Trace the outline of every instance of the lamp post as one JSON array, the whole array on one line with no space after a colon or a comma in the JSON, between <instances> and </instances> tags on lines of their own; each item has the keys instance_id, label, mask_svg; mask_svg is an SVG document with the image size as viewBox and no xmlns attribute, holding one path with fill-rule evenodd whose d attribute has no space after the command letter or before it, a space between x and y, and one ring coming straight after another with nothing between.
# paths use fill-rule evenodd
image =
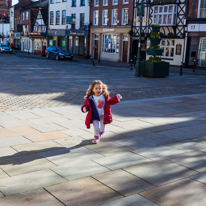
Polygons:
<instances>
[{"instance_id":1,"label":"lamp post","mask_svg":"<svg viewBox=\"0 0 206 206\"><path fill-rule=\"evenodd\" d=\"M140 77L141 60L141 41L142 33L141 35L142 31L142 17L144 13L144 0L141 0L141 8L140 19L140 23L139 36L138 51L137 58L137 62L135 75L136 77ZM138 5L137 6L138 8Z\"/></svg>"}]
</instances>

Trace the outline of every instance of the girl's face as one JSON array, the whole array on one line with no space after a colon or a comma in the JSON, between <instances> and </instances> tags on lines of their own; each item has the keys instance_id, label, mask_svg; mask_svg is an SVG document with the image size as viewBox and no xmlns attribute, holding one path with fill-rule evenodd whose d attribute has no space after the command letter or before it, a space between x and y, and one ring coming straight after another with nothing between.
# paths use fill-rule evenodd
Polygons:
<instances>
[{"instance_id":1,"label":"girl's face","mask_svg":"<svg viewBox=\"0 0 206 206\"><path fill-rule=\"evenodd\" d=\"M94 92L94 96L100 96L102 93L102 85L100 84L95 84L95 85L92 90Z\"/></svg>"}]
</instances>

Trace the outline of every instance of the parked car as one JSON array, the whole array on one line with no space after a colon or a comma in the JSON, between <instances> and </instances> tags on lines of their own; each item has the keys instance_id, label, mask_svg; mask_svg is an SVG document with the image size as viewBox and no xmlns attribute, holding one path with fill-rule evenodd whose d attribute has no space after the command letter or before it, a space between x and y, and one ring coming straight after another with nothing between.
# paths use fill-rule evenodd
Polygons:
<instances>
[{"instance_id":1,"label":"parked car","mask_svg":"<svg viewBox=\"0 0 206 206\"><path fill-rule=\"evenodd\" d=\"M8 53L12 53L12 48L10 47L6 44L0 44L0 51L1 53L5 52Z\"/></svg>"},{"instance_id":2,"label":"parked car","mask_svg":"<svg viewBox=\"0 0 206 206\"><path fill-rule=\"evenodd\" d=\"M73 59L73 55L72 53L67 51L63 51L61 48L54 46L49 46L46 50L46 57L49 58L55 58L56 60L63 59L68 59L72 61Z\"/></svg>"}]
</instances>

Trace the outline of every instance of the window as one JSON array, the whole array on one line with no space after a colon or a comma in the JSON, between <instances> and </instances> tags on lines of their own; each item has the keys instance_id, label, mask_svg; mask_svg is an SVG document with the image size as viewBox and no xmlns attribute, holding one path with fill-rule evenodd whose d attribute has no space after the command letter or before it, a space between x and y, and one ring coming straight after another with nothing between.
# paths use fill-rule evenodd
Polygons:
<instances>
[{"instance_id":1,"label":"window","mask_svg":"<svg viewBox=\"0 0 206 206\"><path fill-rule=\"evenodd\" d=\"M99 11L97 10L95 11L94 12L94 22L93 20L94 24L94 25L98 25L99 13Z\"/></svg>"},{"instance_id":2,"label":"window","mask_svg":"<svg viewBox=\"0 0 206 206\"><path fill-rule=\"evenodd\" d=\"M75 23L73 24L71 24L71 28L74 29L75 29ZM72 14L70 15L76 19L76 14Z\"/></svg>"},{"instance_id":3,"label":"window","mask_svg":"<svg viewBox=\"0 0 206 206\"><path fill-rule=\"evenodd\" d=\"M56 25L59 25L60 23L60 11L56 11Z\"/></svg>"},{"instance_id":4,"label":"window","mask_svg":"<svg viewBox=\"0 0 206 206\"><path fill-rule=\"evenodd\" d=\"M84 13L80 13L80 29L83 29L84 27Z\"/></svg>"},{"instance_id":5,"label":"window","mask_svg":"<svg viewBox=\"0 0 206 206\"><path fill-rule=\"evenodd\" d=\"M174 25L176 24L177 12L177 6L175 5L169 5L165 6L154 6L154 12L153 21L154 25L156 23L160 25Z\"/></svg>"},{"instance_id":6,"label":"window","mask_svg":"<svg viewBox=\"0 0 206 206\"><path fill-rule=\"evenodd\" d=\"M54 12L52 10L50 13L50 25L53 25L54 23Z\"/></svg>"},{"instance_id":7,"label":"window","mask_svg":"<svg viewBox=\"0 0 206 206\"><path fill-rule=\"evenodd\" d=\"M29 11L26 11L26 20L30 19L29 18Z\"/></svg>"},{"instance_id":8,"label":"window","mask_svg":"<svg viewBox=\"0 0 206 206\"><path fill-rule=\"evenodd\" d=\"M102 52L113 53L118 53L119 51L119 35L106 34L102 36Z\"/></svg>"},{"instance_id":9,"label":"window","mask_svg":"<svg viewBox=\"0 0 206 206\"><path fill-rule=\"evenodd\" d=\"M65 25L66 23L66 10L63 10L62 13L62 24Z\"/></svg>"},{"instance_id":10,"label":"window","mask_svg":"<svg viewBox=\"0 0 206 206\"><path fill-rule=\"evenodd\" d=\"M205 0L201 0L200 5L200 18L205 18L206 16L206 1Z\"/></svg>"},{"instance_id":11,"label":"window","mask_svg":"<svg viewBox=\"0 0 206 206\"><path fill-rule=\"evenodd\" d=\"M54 0L50 0L50 4L54 4Z\"/></svg>"},{"instance_id":12,"label":"window","mask_svg":"<svg viewBox=\"0 0 206 206\"><path fill-rule=\"evenodd\" d=\"M108 0L103 0L103 6L108 6Z\"/></svg>"},{"instance_id":13,"label":"window","mask_svg":"<svg viewBox=\"0 0 206 206\"><path fill-rule=\"evenodd\" d=\"M174 57L174 56L175 40L166 39L162 39L160 46L163 50L162 56L167 57Z\"/></svg>"},{"instance_id":14,"label":"window","mask_svg":"<svg viewBox=\"0 0 206 206\"><path fill-rule=\"evenodd\" d=\"M95 7L99 6L99 0L94 0L94 6L97 6Z\"/></svg>"},{"instance_id":15,"label":"window","mask_svg":"<svg viewBox=\"0 0 206 206\"><path fill-rule=\"evenodd\" d=\"M72 0L72 7L76 7L76 0Z\"/></svg>"},{"instance_id":16,"label":"window","mask_svg":"<svg viewBox=\"0 0 206 206\"><path fill-rule=\"evenodd\" d=\"M107 25L108 17L108 10L103 10L102 13L102 25Z\"/></svg>"},{"instance_id":17,"label":"window","mask_svg":"<svg viewBox=\"0 0 206 206\"><path fill-rule=\"evenodd\" d=\"M123 10L122 8L122 23L123 25L128 24L128 8L124 8Z\"/></svg>"},{"instance_id":18,"label":"window","mask_svg":"<svg viewBox=\"0 0 206 206\"><path fill-rule=\"evenodd\" d=\"M118 21L117 23L118 12L118 9L113 9L112 12L112 25L117 25Z\"/></svg>"},{"instance_id":19,"label":"window","mask_svg":"<svg viewBox=\"0 0 206 206\"><path fill-rule=\"evenodd\" d=\"M23 11L23 13L22 16L23 14L22 19L25 20L25 13Z\"/></svg>"},{"instance_id":20,"label":"window","mask_svg":"<svg viewBox=\"0 0 206 206\"><path fill-rule=\"evenodd\" d=\"M129 0L123 0L123 4L128 4L129 2Z\"/></svg>"},{"instance_id":21,"label":"window","mask_svg":"<svg viewBox=\"0 0 206 206\"><path fill-rule=\"evenodd\" d=\"M113 5L118 5L118 0L113 0L113 4L112 2Z\"/></svg>"},{"instance_id":22,"label":"window","mask_svg":"<svg viewBox=\"0 0 206 206\"><path fill-rule=\"evenodd\" d=\"M67 0L62 0L62 2L67 2Z\"/></svg>"},{"instance_id":23,"label":"window","mask_svg":"<svg viewBox=\"0 0 206 206\"><path fill-rule=\"evenodd\" d=\"M80 2L80 6L85 6L85 0L81 0Z\"/></svg>"}]
</instances>

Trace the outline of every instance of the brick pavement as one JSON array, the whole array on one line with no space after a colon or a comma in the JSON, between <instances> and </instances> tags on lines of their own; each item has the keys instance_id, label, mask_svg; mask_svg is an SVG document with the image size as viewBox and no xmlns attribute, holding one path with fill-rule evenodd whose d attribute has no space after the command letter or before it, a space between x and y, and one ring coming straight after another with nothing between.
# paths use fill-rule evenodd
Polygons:
<instances>
[{"instance_id":1,"label":"brick pavement","mask_svg":"<svg viewBox=\"0 0 206 206\"><path fill-rule=\"evenodd\" d=\"M170 77L161 79L139 78L133 78L133 71L122 68L97 66L93 68L84 63L48 61L43 58L36 61L37 58L27 58L15 56L10 60L8 55L4 55L4 61L0 68L0 107L0 206L25 206L29 205L48 206L59 206L63 205L74 206L80 205L89 206L99 205L104 206L118 205L129 206L138 205L155 206L159 205L166 206L201 206L205 204L206 178L206 92L204 71L199 75L194 75L190 72L186 75L178 76L176 72L172 72ZM92 135L92 129L88 130L84 126L85 114L81 113L80 108L85 91L92 79L101 79L108 84L112 95L120 92L123 96L123 101L112 107L114 122L106 127L106 131L98 145L91 144Z\"/></svg>"}]
</instances>

